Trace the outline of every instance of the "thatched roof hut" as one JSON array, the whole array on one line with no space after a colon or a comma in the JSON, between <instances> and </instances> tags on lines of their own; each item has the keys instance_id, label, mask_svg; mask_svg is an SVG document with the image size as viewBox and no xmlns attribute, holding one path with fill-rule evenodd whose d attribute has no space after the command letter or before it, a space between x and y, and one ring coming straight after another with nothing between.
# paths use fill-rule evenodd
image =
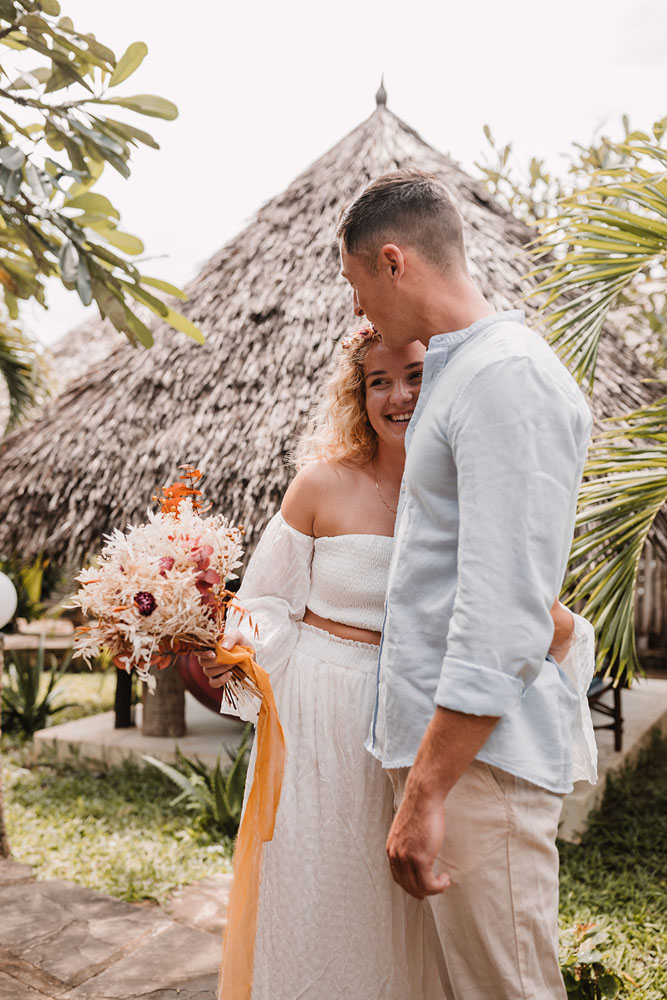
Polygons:
<instances>
[{"instance_id":1,"label":"thatched roof hut","mask_svg":"<svg viewBox=\"0 0 667 1000\"><path fill-rule=\"evenodd\" d=\"M277 507L291 475L285 457L316 394L319 377L329 363L339 337L355 327L350 291L340 275L334 236L340 208L373 177L410 164L436 173L454 193L463 215L471 272L487 297L499 310L517 305L526 289L521 278L527 267L519 252L532 232L494 202L482 186L379 103L375 112L260 210L251 224L214 255L187 289L190 299L183 310L207 335L202 347L156 322L154 348L144 352L123 344L74 382L31 423L6 438L0 446L0 551L13 551L27 557L43 552L64 564L79 563L99 546L102 532L142 516L155 487L173 479L179 463L194 463L204 471L207 498L247 527L249 546ZM610 338L603 341L593 407L598 418L633 408L652 398L653 392L642 380L651 374L626 347Z\"/></svg>"}]
</instances>

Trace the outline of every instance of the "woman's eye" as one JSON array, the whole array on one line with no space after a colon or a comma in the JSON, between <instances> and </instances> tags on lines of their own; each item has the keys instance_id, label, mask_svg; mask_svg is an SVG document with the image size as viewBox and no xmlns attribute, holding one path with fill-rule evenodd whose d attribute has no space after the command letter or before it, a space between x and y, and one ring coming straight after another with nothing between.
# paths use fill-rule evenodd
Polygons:
<instances>
[{"instance_id":1,"label":"woman's eye","mask_svg":"<svg viewBox=\"0 0 667 1000\"><path fill-rule=\"evenodd\" d=\"M423 376L423 371L417 371L413 373L412 373L410 377L412 380L416 381L419 380L420 382Z\"/></svg>"},{"instance_id":2,"label":"woman's eye","mask_svg":"<svg viewBox=\"0 0 667 1000\"><path fill-rule=\"evenodd\" d=\"M387 381L383 379L376 379L371 383L371 387L381 387L387 384Z\"/></svg>"}]
</instances>

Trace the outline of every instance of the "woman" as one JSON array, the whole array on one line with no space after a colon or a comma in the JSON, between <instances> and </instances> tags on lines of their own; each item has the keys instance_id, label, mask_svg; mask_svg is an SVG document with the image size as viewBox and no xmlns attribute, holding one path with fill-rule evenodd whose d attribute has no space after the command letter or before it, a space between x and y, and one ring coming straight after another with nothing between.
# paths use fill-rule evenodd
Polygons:
<instances>
[{"instance_id":1,"label":"woman","mask_svg":"<svg viewBox=\"0 0 667 1000\"><path fill-rule=\"evenodd\" d=\"M435 963L428 908L399 889L392 880L383 847L393 814L392 788L386 774L363 747L371 720L386 582L405 454L405 431L419 394L425 348L419 343L389 350L370 328L345 339L329 389L297 453L298 473L287 491L281 509L268 526L247 569L238 598L259 626L256 659L270 674L287 743L287 760L274 838L264 849L255 958L253 999L344 997L348 1000L429 1000L442 995ZM573 629L571 614L556 602L552 611L555 628L553 652L563 654ZM225 670L202 661L213 687L226 682ZM248 643L230 620L225 644Z\"/></svg>"}]
</instances>

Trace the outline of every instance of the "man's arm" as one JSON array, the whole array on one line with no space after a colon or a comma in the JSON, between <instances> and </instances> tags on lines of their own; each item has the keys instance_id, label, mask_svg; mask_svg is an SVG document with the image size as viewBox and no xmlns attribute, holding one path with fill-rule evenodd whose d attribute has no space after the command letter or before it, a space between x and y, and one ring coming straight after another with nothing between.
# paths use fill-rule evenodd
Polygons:
<instances>
[{"instance_id":1,"label":"man's arm","mask_svg":"<svg viewBox=\"0 0 667 1000\"><path fill-rule=\"evenodd\" d=\"M407 892L419 899L444 891L450 885L447 873L433 874L433 864L445 836L445 801L448 794L484 744L498 721L497 717L473 716L437 707L425 734L407 780L404 797L391 828L387 842L387 851L393 877Z\"/></svg>"}]
</instances>

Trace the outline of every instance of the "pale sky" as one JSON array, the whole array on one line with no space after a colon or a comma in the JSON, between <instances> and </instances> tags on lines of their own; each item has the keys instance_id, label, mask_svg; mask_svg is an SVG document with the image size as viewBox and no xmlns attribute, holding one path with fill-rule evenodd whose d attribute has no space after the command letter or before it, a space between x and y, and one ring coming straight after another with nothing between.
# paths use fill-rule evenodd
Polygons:
<instances>
[{"instance_id":1,"label":"pale sky","mask_svg":"<svg viewBox=\"0 0 667 1000\"><path fill-rule=\"evenodd\" d=\"M121 55L131 41L145 40L150 50L140 70L117 89L120 94L156 93L177 103L181 116L173 123L137 116L127 118L154 135L162 149L138 150L129 182L107 169L97 189L109 197L122 214L120 228L143 237L147 256L163 258L139 265L143 272L182 284L194 276L203 262L251 219L256 209L371 113L380 77L384 72L389 107L434 146L450 154L470 171L484 149L483 124L488 123L499 142L512 140L519 154L543 156L557 172L573 140L587 144L596 133L620 134L620 115L628 113L634 127L646 128L667 113L667 6L663 0L466 0L443 0L371 3L359 0L320 3L315 0L178 0L61 0L62 12ZM23 313L27 329L47 344L87 316L76 295L53 286L48 313L33 305Z\"/></svg>"}]
</instances>

